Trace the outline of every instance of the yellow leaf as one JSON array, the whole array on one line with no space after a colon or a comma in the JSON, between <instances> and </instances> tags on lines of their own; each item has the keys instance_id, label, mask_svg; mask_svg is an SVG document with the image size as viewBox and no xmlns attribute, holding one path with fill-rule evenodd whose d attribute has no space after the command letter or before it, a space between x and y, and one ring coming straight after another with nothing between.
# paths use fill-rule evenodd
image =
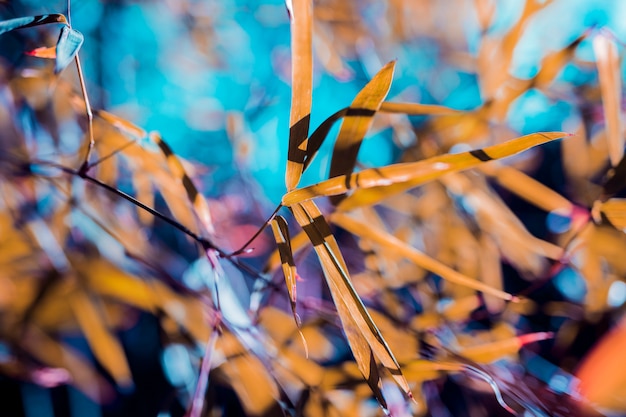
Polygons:
<instances>
[{"instance_id":1,"label":"yellow leaf","mask_svg":"<svg viewBox=\"0 0 626 417\"><path fill-rule=\"evenodd\" d=\"M85 336L94 355L100 363L111 375L119 386L127 388L132 387L133 383L129 367L122 347L120 343L107 327L93 300L90 300L88 295L83 290L77 290L70 297L69 302L75 317L82 331Z\"/></svg>"},{"instance_id":2,"label":"yellow leaf","mask_svg":"<svg viewBox=\"0 0 626 417\"><path fill-rule=\"evenodd\" d=\"M291 191L283 196L282 205L289 206L321 196L328 196L342 194L350 190L373 189L363 193L356 192L342 202L338 209L347 210L363 205L371 205L391 195L404 191L440 177L447 173L465 170L476 166L488 161L508 157L538 145L567 136L564 132L549 132L547 133L537 133L525 136L485 148L456 154L447 154L416 162L400 163L378 168L365 169L359 172L332 178L314 185Z\"/></svg>"},{"instance_id":3,"label":"yellow leaf","mask_svg":"<svg viewBox=\"0 0 626 417\"><path fill-rule=\"evenodd\" d=\"M332 222L352 233L363 238L369 239L381 245L386 246L409 259L417 265L438 275L444 279L456 284L465 286L506 300L511 300L515 298L512 295L502 291L497 290L478 281L470 278L450 268L410 246L393 236L385 232L358 221L342 213L336 213L331 218Z\"/></svg>"},{"instance_id":4,"label":"yellow leaf","mask_svg":"<svg viewBox=\"0 0 626 417\"><path fill-rule=\"evenodd\" d=\"M313 65L312 54L312 0L293 0L287 2L290 18L292 39L291 43L292 57L292 91L288 156L285 182L288 190L293 190L297 185L303 172L303 163L305 158L310 120L312 89L312 69Z\"/></svg>"},{"instance_id":5,"label":"yellow leaf","mask_svg":"<svg viewBox=\"0 0 626 417\"><path fill-rule=\"evenodd\" d=\"M392 80L396 61L391 61L383 67L357 95L350 106L344 119L333 150L330 166L329 178L350 174L353 170L356 163L358 152L363 139L371 126L373 117L388 93ZM331 199L335 204L340 200Z\"/></svg>"},{"instance_id":6,"label":"yellow leaf","mask_svg":"<svg viewBox=\"0 0 626 417\"><path fill-rule=\"evenodd\" d=\"M318 255L328 284L349 342L358 364L370 387L384 406L384 401L380 389L380 377L378 373L374 356L390 371L395 381L409 397L413 396L396 360L354 288L350 280L345 262L329 227L316 205L309 200L300 204L296 204L291 208L297 221L309 237Z\"/></svg>"},{"instance_id":7,"label":"yellow leaf","mask_svg":"<svg viewBox=\"0 0 626 417\"><path fill-rule=\"evenodd\" d=\"M609 148L609 158L612 166L617 166L624 155L624 141L623 126L621 118L621 87L622 89L620 64L616 46L614 41L603 33L600 33L593 38L593 48L595 53L604 110L604 115L607 133L607 137Z\"/></svg>"}]
</instances>

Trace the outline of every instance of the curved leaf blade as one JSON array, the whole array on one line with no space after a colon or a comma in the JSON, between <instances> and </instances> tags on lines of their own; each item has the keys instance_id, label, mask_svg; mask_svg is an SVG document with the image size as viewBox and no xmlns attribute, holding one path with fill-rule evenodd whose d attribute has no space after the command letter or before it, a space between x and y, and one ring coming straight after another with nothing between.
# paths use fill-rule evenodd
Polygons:
<instances>
[{"instance_id":1,"label":"curved leaf blade","mask_svg":"<svg viewBox=\"0 0 626 417\"><path fill-rule=\"evenodd\" d=\"M527 135L499 144L484 148L456 154L447 154L416 162L400 163L378 168L366 169L357 173L338 176L304 188L294 190L285 194L282 200L283 205L288 206L322 196L330 196L342 194L352 190L356 190L352 195L345 199L339 207L343 210L349 210L364 205L371 205L391 195L404 191L440 177L448 173L462 171L479 165L485 162L511 156L538 145L568 136L565 132L547 132Z\"/></svg>"},{"instance_id":2,"label":"curved leaf blade","mask_svg":"<svg viewBox=\"0 0 626 417\"><path fill-rule=\"evenodd\" d=\"M85 37L78 31L68 26L63 26L56 44L56 50L55 73L58 73L65 69L76 56L82 45Z\"/></svg>"}]
</instances>

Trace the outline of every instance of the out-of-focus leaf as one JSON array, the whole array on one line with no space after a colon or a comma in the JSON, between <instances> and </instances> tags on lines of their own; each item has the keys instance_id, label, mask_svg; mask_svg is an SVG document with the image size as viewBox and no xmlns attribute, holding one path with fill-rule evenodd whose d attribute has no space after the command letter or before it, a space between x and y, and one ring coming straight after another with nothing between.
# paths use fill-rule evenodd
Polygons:
<instances>
[{"instance_id":1,"label":"out-of-focus leaf","mask_svg":"<svg viewBox=\"0 0 626 417\"><path fill-rule=\"evenodd\" d=\"M16 18L3 21L0 22L0 35L7 32L18 29L54 23L60 23L67 24L67 20L65 16L61 14L49 14L45 15Z\"/></svg>"},{"instance_id":2,"label":"out-of-focus leaf","mask_svg":"<svg viewBox=\"0 0 626 417\"><path fill-rule=\"evenodd\" d=\"M622 371L626 365L626 357L623 353L626 342L626 325L623 318L620 323L598 342L591 351L584 359L576 374L579 379L579 383L576 389L586 400L594 406L620 414L626 411L626 374Z\"/></svg>"},{"instance_id":3,"label":"out-of-focus leaf","mask_svg":"<svg viewBox=\"0 0 626 417\"><path fill-rule=\"evenodd\" d=\"M366 224L352 218L342 213L336 213L331 217L332 222L360 237L371 240L401 254L422 267L453 283L471 288L500 298L506 300L511 300L514 298L511 294L495 289L480 282L470 278L450 268L410 246L393 236L383 231L378 230Z\"/></svg>"},{"instance_id":4,"label":"out-of-focus leaf","mask_svg":"<svg viewBox=\"0 0 626 417\"><path fill-rule=\"evenodd\" d=\"M496 145L463 153L442 155L416 162L395 164L379 168L366 169L356 173L332 178L314 185L288 192L282 199L282 204L287 206L321 196L328 196L342 194L350 190L371 189L361 193L357 192L345 199L339 207L343 210L348 210L363 205L371 205L391 195L404 191L440 177L445 174L474 167L488 161L507 157L544 143L567 136L564 132L548 132L528 135Z\"/></svg>"},{"instance_id":5,"label":"out-of-focus leaf","mask_svg":"<svg viewBox=\"0 0 626 417\"><path fill-rule=\"evenodd\" d=\"M416 103L407 103L383 101L380 105L379 110L380 112L393 113L398 113L410 115L445 115L463 113L459 111L445 106L437 105L432 105Z\"/></svg>"},{"instance_id":6,"label":"out-of-focus leaf","mask_svg":"<svg viewBox=\"0 0 626 417\"><path fill-rule=\"evenodd\" d=\"M31 51L26 52L27 55L36 57L40 58L51 59L55 59L57 55L56 54L56 46L52 46L54 47L43 47L37 48Z\"/></svg>"},{"instance_id":7,"label":"out-of-focus leaf","mask_svg":"<svg viewBox=\"0 0 626 417\"><path fill-rule=\"evenodd\" d=\"M84 40L84 36L76 30L68 26L63 26L56 44L56 50L55 73L61 72L74 58L77 54Z\"/></svg>"},{"instance_id":8,"label":"out-of-focus leaf","mask_svg":"<svg viewBox=\"0 0 626 417\"><path fill-rule=\"evenodd\" d=\"M541 276L547 267L546 259L560 260L564 252L562 248L547 241L539 239L532 235L504 202L494 193L485 186L481 186L477 179L469 177L461 173L454 173L444 177L440 181L445 184L448 190L456 196L463 199L465 205L472 212L472 216L482 229L496 241L503 256L519 269L530 272L535 276Z\"/></svg>"},{"instance_id":9,"label":"out-of-focus leaf","mask_svg":"<svg viewBox=\"0 0 626 417\"><path fill-rule=\"evenodd\" d=\"M621 91L622 87L621 78L620 64L616 46L614 41L604 34L600 33L593 38L593 48L595 53L602 96L602 100L604 111L604 116L607 132L607 138L609 146L609 158L612 166L617 166L624 155L624 139L622 118L621 111Z\"/></svg>"},{"instance_id":10,"label":"out-of-focus leaf","mask_svg":"<svg viewBox=\"0 0 626 417\"><path fill-rule=\"evenodd\" d=\"M254 356L247 353L241 355L230 357L217 368L215 376L216 380L229 385L233 388L241 402L241 404L248 415L262 415L268 411L275 403L278 396L278 389L275 382L260 360Z\"/></svg>"},{"instance_id":11,"label":"out-of-focus leaf","mask_svg":"<svg viewBox=\"0 0 626 417\"><path fill-rule=\"evenodd\" d=\"M392 82L395 65L395 61L391 61L383 67L357 95L353 101L344 119L333 150L330 166L329 178L350 174L354 169L361 143L372 123L373 117L387 95ZM335 203L340 202L339 198L330 199Z\"/></svg>"},{"instance_id":12,"label":"out-of-focus leaf","mask_svg":"<svg viewBox=\"0 0 626 417\"><path fill-rule=\"evenodd\" d=\"M595 221L599 223L603 220L607 220L612 226L621 231L626 231L626 199L613 198L603 202L596 202L593 207L592 211L592 215Z\"/></svg>"},{"instance_id":13,"label":"out-of-focus leaf","mask_svg":"<svg viewBox=\"0 0 626 417\"><path fill-rule=\"evenodd\" d=\"M104 317L98 312L98 308L85 292L81 290L77 290L71 296L69 302L71 306L75 317L82 331L85 336L94 355L97 359L121 387L132 387L133 384L130 369L126 359L124 351L120 343L117 339L106 326ZM101 279L106 279L106 277L101 277Z\"/></svg>"},{"instance_id":14,"label":"out-of-focus leaf","mask_svg":"<svg viewBox=\"0 0 626 417\"><path fill-rule=\"evenodd\" d=\"M178 158L173 152L167 143L163 140L159 134L152 131L149 135L150 139L157 144L165 157L172 174L181 181L187 194L188 199L192 205L197 216L206 231L210 234L214 233L214 227L208 203L204 196L199 192Z\"/></svg>"},{"instance_id":15,"label":"out-of-focus leaf","mask_svg":"<svg viewBox=\"0 0 626 417\"><path fill-rule=\"evenodd\" d=\"M492 164L486 164L481 166L480 170L492 177L502 186L522 198L547 212L556 212L563 216L569 217L573 212L574 206L571 202L556 192L534 179L520 171L512 167L500 165Z\"/></svg>"},{"instance_id":16,"label":"out-of-focus leaf","mask_svg":"<svg viewBox=\"0 0 626 417\"><path fill-rule=\"evenodd\" d=\"M102 110L98 110L95 114L108 123L112 125L124 133L136 139L140 139L144 138L148 135L145 130L135 125L127 120L108 112Z\"/></svg>"},{"instance_id":17,"label":"out-of-focus leaf","mask_svg":"<svg viewBox=\"0 0 626 417\"><path fill-rule=\"evenodd\" d=\"M312 50L312 12L313 5L311 0L286 0L287 5L290 16L292 39L291 43L292 63L292 96L291 103L288 157L285 182L288 190L294 189L297 185L302 174L304 161L307 150L308 135L310 120L312 93L312 73L313 69Z\"/></svg>"},{"instance_id":18,"label":"out-of-focus leaf","mask_svg":"<svg viewBox=\"0 0 626 417\"><path fill-rule=\"evenodd\" d=\"M100 403L105 403L110 401L114 397L114 392L110 385L103 379L89 363L87 359L83 357L79 353L55 340L35 326L30 325L26 328L20 341L21 346L36 359L50 366L67 369L70 373L73 385L93 401Z\"/></svg>"},{"instance_id":19,"label":"out-of-focus leaf","mask_svg":"<svg viewBox=\"0 0 626 417\"><path fill-rule=\"evenodd\" d=\"M490 363L510 355L517 354L522 347L527 344L552 338L554 334L547 332L540 332L536 333L531 333L488 343L483 343L468 347L461 348L458 353L464 357L480 364L485 364Z\"/></svg>"},{"instance_id":20,"label":"out-of-focus leaf","mask_svg":"<svg viewBox=\"0 0 626 417\"><path fill-rule=\"evenodd\" d=\"M309 237L320 259L326 278L351 347L356 358L360 369L384 408L385 404L380 387L380 377L377 371L374 355L391 374L396 382L408 396L413 396L396 360L354 288L349 277L347 267L337 244L328 225L316 205L311 201L307 201L300 204L296 204L292 208L295 218Z\"/></svg>"}]
</instances>

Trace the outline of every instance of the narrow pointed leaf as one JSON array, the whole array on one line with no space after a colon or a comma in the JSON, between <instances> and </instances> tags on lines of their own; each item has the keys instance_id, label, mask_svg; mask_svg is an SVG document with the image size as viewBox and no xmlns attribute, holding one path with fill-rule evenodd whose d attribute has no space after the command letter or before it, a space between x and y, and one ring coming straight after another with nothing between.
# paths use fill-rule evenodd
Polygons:
<instances>
[{"instance_id":1,"label":"narrow pointed leaf","mask_svg":"<svg viewBox=\"0 0 626 417\"><path fill-rule=\"evenodd\" d=\"M214 234L214 228L208 203L204 197L197 189L178 158L174 153L167 143L163 140L159 134L152 131L149 135L150 139L156 143L166 159L171 172L177 178L181 181L185 189L189 201L192 205L197 216L206 231L210 234Z\"/></svg>"},{"instance_id":2,"label":"narrow pointed leaf","mask_svg":"<svg viewBox=\"0 0 626 417\"><path fill-rule=\"evenodd\" d=\"M65 16L61 14L46 14L48 15L31 16L11 19L0 22L0 35L7 32L18 29L54 23L67 23Z\"/></svg>"},{"instance_id":3,"label":"narrow pointed leaf","mask_svg":"<svg viewBox=\"0 0 626 417\"><path fill-rule=\"evenodd\" d=\"M479 364L487 364L503 358L505 356L517 354L522 347L527 344L549 339L553 337L553 333L549 332L538 332L536 333L531 333L486 343L460 349L458 353L464 357Z\"/></svg>"},{"instance_id":4,"label":"narrow pointed leaf","mask_svg":"<svg viewBox=\"0 0 626 417\"><path fill-rule=\"evenodd\" d=\"M312 0L286 0L290 16L292 61L292 96L291 103L288 157L285 182L288 190L292 190L297 186L303 171L303 164L305 157L310 120L312 89L312 24L313 20L312 11Z\"/></svg>"},{"instance_id":5,"label":"narrow pointed leaf","mask_svg":"<svg viewBox=\"0 0 626 417\"><path fill-rule=\"evenodd\" d=\"M287 222L282 216L276 216L271 222L272 231L277 244L289 296L292 311L296 324L300 327L300 321L296 311L296 302L297 298L296 293L296 281L297 273L292 251L290 237Z\"/></svg>"},{"instance_id":6,"label":"narrow pointed leaf","mask_svg":"<svg viewBox=\"0 0 626 417\"><path fill-rule=\"evenodd\" d=\"M512 167L492 164L481 165L481 170L488 175L493 177L501 186L507 189L525 200L547 212L557 212L564 216L569 216L574 211L574 205L567 199L548 187L524 173Z\"/></svg>"},{"instance_id":7,"label":"narrow pointed leaf","mask_svg":"<svg viewBox=\"0 0 626 417\"><path fill-rule=\"evenodd\" d=\"M115 380L117 384L123 387L131 387L133 384L129 366L126 360L123 348L120 343L103 322L103 318L96 307L84 291L78 290L71 297L70 302L74 315L85 336L94 355L102 365L111 375Z\"/></svg>"},{"instance_id":8,"label":"narrow pointed leaf","mask_svg":"<svg viewBox=\"0 0 626 417\"><path fill-rule=\"evenodd\" d=\"M314 185L288 192L282 199L282 204L288 206L318 197L342 194L350 190L357 190L375 188L375 190L362 193L356 192L342 202L339 209L348 210L364 204L371 205L389 196L409 189L438 178L447 173L465 170L489 161L508 157L538 145L569 135L562 132L548 132L528 135L499 144L484 148L456 154L447 154L416 162L394 164L379 168L366 169L359 172L332 178Z\"/></svg>"},{"instance_id":9,"label":"narrow pointed leaf","mask_svg":"<svg viewBox=\"0 0 626 417\"><path fill-rule=\"evenodd\" d=\"M475 290L498 297L505 300L511 300L515 298L512 295L503 291L495 289L481 282L468 277L452 269L412 247L395 237L386 232L354 219L342 213L335 213L332 217L332 222L352 233L355 235L365 238L395 251L413 262L417 265L440 276L442 278L455 284L462 285Z\"/></svg>"},{"instance_id":10,"label":"narrow pointed leaf","mask_svg":"<svg viewBox=\"0 0 626 417\"><path fill-rule=\"evenodd\" d=\"M37 48L31 51L26 52L26 55L47 59L55 59L56 57L56 46L52 46L54 47L43 47Z\"/></svg>"},{"instance_id":11,"label":"narrow pointed leaf","mask_svg":"<svg viewBox=\"0 0 626 417\"><path fill-rule=\"evenodd\" d=\"M369 369L370 373L363 373L375 393L379 381L374 382L371 378L376 377L371 372L374 367L367 362L366 354L367 348L362 345L364 338L377 359L390 371L394 379L407 395L412 398L411 391L396 360L353 286L349 277L347 267L338 246L326 221L314 202L308 201L294 205L292 210L297 221L308 235L321 262L329 288L337 306L346 334L353 332L363 337L352 336L352 342L360 344L351 347L359 363L359 368L363 371Z\"/></svg>"},{"instance_id":12,"label":"narrow pointed leaf","mask_svg":"<svg viewBox=\"0 0 626 417\"><path fill-rule=\"evenodd\" d=\"M599 34L593 40L593 48L595 52L603 104L609 150L609 158L612 166L617 166L624 155L624 140L621 116L621 76L619 59L616 46L614 41L603 34Z\"/></svg>"},{"instance_id":13,"label":"narrow pointed leaf","mask_svg":"<svg viewBox=\"0 0 626 417\"><path fill-rule=\"evenodd\" d=\"M354 169L361 144L373 121L373 117L388 93L392 80L396 61L391 61L383 67L357 95L351 105L344 119L336 141L331 160L329 178L350 174ZM336 203L340 202L338 198L330 200Z\"/></svg>"},{"instance_id":14,"label":"narrow pointed leaf","mask_svg":"<svg viewBox=\"0 0 626 417\"><path fill-rule=\"evenodd\" d=\"M463 112L445 106L437 105L432 105L416 103L411 103L395 102L383 101L380 106L379 111L389 113L398 113L410 115L447 115L461 113Z\"/></svg>"},{"instance_id":15,"label":"narrow pointed leaf","mask_svg":"<svg viewBox=\"0 0 626 417\"><path fill-rule=\"evenodd\" d=\"M607 222L620 231L626 231L626 199L613 198L603 202L596 202L593 207L592 211L592 215L595 221L599 223L603 221Z\"/></svg>"},{"instance_id":16,"label":"narrow pointed leaf","mask_svg":"<svg viewBox=\"0 0 626 417\"><path fill-rule=\"evenodd\" d=\"M70 62L75 58L84 40L84 36L76 30L68 26L63 26L56 45L56 50L55 73L58 73L65 69Z\"/></svg>"}]
</instances>

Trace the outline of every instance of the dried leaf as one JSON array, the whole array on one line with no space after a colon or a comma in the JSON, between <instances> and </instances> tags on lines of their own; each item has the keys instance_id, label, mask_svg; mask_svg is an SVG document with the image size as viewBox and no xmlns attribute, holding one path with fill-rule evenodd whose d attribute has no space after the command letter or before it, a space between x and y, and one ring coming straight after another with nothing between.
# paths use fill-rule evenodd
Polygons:
<instances>
[{"instance_id":1,"label":"dried leaf","mask_svg":"<svg viewBox=\"0 0 626 417\"><path fill-rule=\"evenodd\" d=\"M296 292L296 285L297 273L292 250L288 227L286 220L281 216L276 216L271 222L272 231L277 244L289 297L293 316L298 327L300 326L300 320L296 310L296 303L297 299Z\"/></svg>"},{"instance_id":2,"label":"dried leaf","mask_svg":"<svg viewBox=\"0 0 626 417\"><path fill-rule=\"evenodd\" d=\"M133 384L130 369L126 359L124 351L120 343L117 339L106 326L104 322L104 317L98 312L98 308L85 292L81 290L77 290L72 295L69 300L71 306L75 317L82 331L85 336L94 355L100 363L111 375L119 386L127 388L132 387Z\"/></svg>"},{"instance_id":3,"label":"dried leaf","mask_svg":"<svg viewBox=\"0 0 626 417\"><path fill-rule=\"evenodd\" d=\"M60 23L67 24L67 20L65 16L61 14L49 14L45 15L41 15L28 17L24 17L6 20L0 22L0 35L7 32L18 29L31 27L54 23Z\"/></svg>"},{"instance_id":4,"label":"dried leaf","mask_svg":"<svg viewBox=\"0 0 626 417\"><path fill-rule=\"evenodd\" d=\"M166 159L171 172L183 185L189 201L192 205L197 216L206 232L212 234L215 232L208 203L204 197L197 189L178 158L173 152L167 143L163 140L159 134L152 131L149 135L150 139L156 143L159 147Z\"/></svg>"},{"instance_id":5,"label":"dried leaf","mask_svg":"<svg viewBox=\"0 0 626 417\"><path fill-rule=\"evenodd\" d=\"M595 202L592 211L592 216L596 223L600 223L605 220L617 229L621 231L626 231L626 199L613 198L603 202L599 201Z\"/></svg>"},{"instance_id":6,"label":"dried leaf","mask_svg":"<svg viewBox=\"0 0 626 417\"><path fill-rule=\"evenodd\" d=\"M495 289L476 280L470 278L454 270L439 262L391 235L352 218L342 213L336 213L331 217L332 222L358 236L371 240L396 252L403 255L417 265L438 275L442 278L456 284L465 286L500 298L506 300L511 300L516 299L511 294Z\"/></svg>"},{"instance_id":7,"label":"dried leaf","mask_svg":"<svg viewBox=\"0 0 626 417\"><path fill-rule=\"evenodd\" d=\"M292 190L297 186L303 171L303 165L307 148L310 119L312 92L312 72L313 68L312 53L312 10L313 6L311 0L286 0L287 5L290 16L292 39L291 45L292 59L292 92L288 156L285 182L288 190Z\"/></svg>"},{"instance_id":8,"label":"dried leaf","mask_svg":"<svg viewBox=\"0 0 626 417\"><path fill-rule=\"evenodd\" d=\"M607 138L609 146L609 158L612 166L617 166L624 155L624 143L623 126L621 118L621 90L622 86L621 79L620 64L616 46L614 40L603 34L597 34L593 40L593 48L595 53L604 110L604 115L607 132Z\"/></svg>"},{"instance_id":9,"label":"dried leaf","mask_svg":"<svg viewBox=\"0 0 626 417\"><path fill-rule=\"evenodd\" d=\"M373 391L384 406L384 402L380 389L380 377L377 371L374 356L390 371L395 381L408 396L412 397L410 389L395 358L389 348L382 335L371 318L350 280L346 266L336 241L333 236L328 225L316 205L311 201L307 201L300 204L293 205L292 210L296 219L306 233L313 244L322 265L326 279L350 344L360 369Z\"/></svg>"},{"instance_id":10,"label":"dried leaf","mask_svg":"<svg viewBox=\"0 0 626 417\"><path fill-rule=\"evenodd\" d=\"M361 143L372 123L373 117L388 93L392 80L396 61L391 61L383 67L357 95L351 105L344 119L333 150L330 166L329 178L350 174L354 169ZM335 204L339 202L339 198L331 199Z\"/></svg>"},{"instance_id":11,"label":"dried leaf","mask_svg":"<svg viewBox=\"0 0 626 417\"><path fill-rule=\"evenodd\" d=\"M343 201L339 208L343 210L349 210L362 205L371 205L391 195L404 191L440 177L445 174L468 169L488 161L507 157L544 143L567 136L564 132L548 132L528 135L499 144L484 148L462 153L442 155L416 162L400 163L378 168L366 169L356 173L332 178L314 185L291 191L283 196L282 204L288 206L318 197L342 194L350 190L372 189L365 192L357 192Z\"/></svg>"},{"instance_id":12,"label":"dried leaf","mask_svg":"<svg viewBox=\"0 0 626 417\"><path fill-rule=\"evenodd\" d=\"M47 59L55 59L57 55L56 54L56 46L52 46L54 47L43 47L37 48L31 51L26 52L26 55Z\"/></svg>"},{"instance_id":13,"label":"dried leaf","mask_svg":"<svg viewBox=\"0 0 626 417\"><path fill-rule=\"evenodd\" d=\"M68 26L63 26L56 44L56 50L55 73L58 73L65 69L70 62L76 57L81 46L84 40L84 36L76 30Z\"/></svg>"}]
</instances>

